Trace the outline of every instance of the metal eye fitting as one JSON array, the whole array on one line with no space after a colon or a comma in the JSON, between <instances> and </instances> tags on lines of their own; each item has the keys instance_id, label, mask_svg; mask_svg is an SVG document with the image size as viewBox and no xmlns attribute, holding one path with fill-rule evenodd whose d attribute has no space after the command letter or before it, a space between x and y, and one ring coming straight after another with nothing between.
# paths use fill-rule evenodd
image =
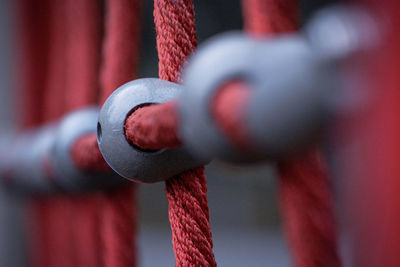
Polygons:
<instances>
[{"instance_id":1,"label":"metal eye fitting","mask_svg":"<svg viewBox=\"0 0 400 267\"><path fill-rule=\"evenodd\" d=\"M123 179L110 170L109 172L103 172L99 173L95 172L91 173L80 170L75 165L71 156L71 149L74 143L82 136L92 133L96 133L97 129L97 124L99 112L97 107L92 107L79 110L72 113L65 117L59 124L56 135L56 141L51 151L50 159L55 182L61 189L68 191L80 191L95 190L107 188L120 185L124 183L124 179Z\"/></svg>"},{"instance_id":2,"label":"metal eye fitting","mask_svg":"<svg viewBox=\"0 0 400 267\"><path fill-rule=\"evenodd\" d=\"M101 109L99 118L98 129L98 142L100 150L104 158L114 171L126 178L141 183L151 183L167 179L184 171L190 169L204 165L205 161L200 161L192 157L187 151L185 147L181 147L176 149L164 149L152 152L143 151L130 144L126 139L124 129L126 119L136 108L145 104L154 104L166 102L176 99L179 94L184 91L182 86L178 84L154 78L147 78L133 81L126 84L117 89L107 100Z\"/></svg>"}]
</instances>

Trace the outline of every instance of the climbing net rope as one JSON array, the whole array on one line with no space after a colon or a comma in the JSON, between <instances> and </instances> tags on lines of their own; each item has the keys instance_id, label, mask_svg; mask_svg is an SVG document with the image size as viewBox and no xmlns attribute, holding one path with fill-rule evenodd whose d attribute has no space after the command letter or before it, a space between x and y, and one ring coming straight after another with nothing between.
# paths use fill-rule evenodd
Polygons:
<instances>
[{"instance_id":1,"label":"climbing net rope","mask_svg":"<svg viewBox=\"0 0 400 267\"><path fill-rule=\"evenodd\" d=\"M18 9L23 64L21 70L21 133L2 151L11 150L10 160L0 166L0 171L7 186L32 194L32 229L30 238L32 266L91 266L120 267L137 265L137 183L165 181L168 210L176 266L216 266L207 198L207 185L204 166L214 157L233 162L256 162L274 159L278 172L278 196L284 231L290 248L294 265L299 267L342 266L338 248L332 187L325 156L316 140L322 137L326 121L340 111L328 109L326 101L330 89L335 89L337 77L330 72L338 63L363 48L343 45L338 41L334 50L325 44L335 39L332 35L318 35L322 26L337 26L336 21L323 18L342 18L345 27L357 29L356 19L366 17L358 11L343 12L340 8L324 11L300 33L299 6L298 0L242 0L244 33L227 34L217 37L198 49L195 21L195 9L192 0L154 0L154 17L159 78L137 79L140 54L141 0L126 0L44 1L37 3L27 0L19 0ZM223 63L224 57L231 60Z\"/></svg>"}]
</instances>

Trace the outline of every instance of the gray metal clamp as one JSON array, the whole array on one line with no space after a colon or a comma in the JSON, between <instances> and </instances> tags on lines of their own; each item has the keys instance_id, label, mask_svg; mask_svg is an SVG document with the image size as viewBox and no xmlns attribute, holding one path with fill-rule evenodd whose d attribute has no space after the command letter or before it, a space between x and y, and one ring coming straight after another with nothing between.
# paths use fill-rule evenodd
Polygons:
<instances>
[{"instance_id":1,"label":"gray metal clamp","mask_svg":"<svg viewBox=\"0 0 400 267\"><path fill-rule=\"evenodd\" d=\"M114 171L126 178L141 183L151 183L165 180L186 170L201 166L208 162L198 160L188 153L186 147L182 147L174 149L164 149L152 152L143 151L131 145L126 139L124 131L124 127L126 119L136 107L146 104L154 104L166 102L176 99L179 94L184 91L182 86L178 84L154 78L147 78L133 81L126 84L117 89L107 100L101 109L99 118L98 129L98 142L100 150L104 158Z\"/></svg>"},{"instance_id":2,"label":"gray metal clamp","mask_svg":"<svg viewBox=\"0 0 400 267\"><path fill-rule=\"evenodd\" d=\"M99 113L99 109L96 107L90 107L84 109L78 110L63 118L57 129L55 142L50 153L50 159L54 174L55 183L63 190L70 191L85 191L96 190L118 186L124 183L126 181L112 171L99 173L95 172L91 173L82 171L77 168L71 156L71 149L73 145L78 138L84 135L97 132L97 124Z\"/></svg>"},{"instance_id":3,"label":"gray metal clamp","mask_svg":"<svg viewBox=\"0 0 400 267\"><path fill-rule=\"evenodd\" d=\"M181 136L184 142L194 155L204 158L216 157L229 162L252 162L264 159L279 159L306 149L323 135L323 130L333 116L345 108L343 103L351 107L355 101L348 101L351 95L346 91L345 80L337 64L361 49L360 45L356 46L360 36L360 25L369 25L365 14L355 9L346 9L336 7L321 11L306 28L304 33L285 34L270 38L254 38L242 33L225 33L213 38L201 45L184 70L184 85L187 89L182 95L179 102L180 106ZM233 80L240 80L248 84L251 90L251 98L244 125L256 149L247 154L233 147L213 120L210 104L217 91L223 84Z\"/></svg>"}]
</instances>

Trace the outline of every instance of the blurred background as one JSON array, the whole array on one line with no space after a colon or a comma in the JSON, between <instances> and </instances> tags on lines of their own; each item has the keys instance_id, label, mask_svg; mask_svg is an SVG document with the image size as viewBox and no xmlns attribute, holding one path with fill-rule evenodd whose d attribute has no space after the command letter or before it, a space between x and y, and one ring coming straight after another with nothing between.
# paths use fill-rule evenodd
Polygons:
<instances>
[{"instance_id":1,"label":"blurred background","mask_svg":"<svg viewBox=\"0 0 400 267\"><path fill-rule=\"evenodd\" d=\"M290 261L281 231L275 191L275 178L274 167L267 164L259 166L245 167L230 166L219 162L214 162L207 166L208 194L211 221L216 259L220 266L290 266ZM172 248L164 183L141 185L140 188L139 265L145 267L174 265L174 257ZM27 266L26 238L24 233L25 199L0 189L0 267L16 266ZM0 0L0 135L13 129L11 106L13 85L11 77L18 79L18 73L11 73L13 69L13 33L12 0ZM238 30L242 28L240 0L195 0L197 30L200 43L212 35L229 30ZM155 46L155 34L152 11L153 1L145 0L143 13L142 48L142 56L140 66L141 77L157 77L157 56ZM307 20L314 10L333 1L316 0L314 1L303 1L301 15L303 22Z\"/></svg>"}]
</instances>

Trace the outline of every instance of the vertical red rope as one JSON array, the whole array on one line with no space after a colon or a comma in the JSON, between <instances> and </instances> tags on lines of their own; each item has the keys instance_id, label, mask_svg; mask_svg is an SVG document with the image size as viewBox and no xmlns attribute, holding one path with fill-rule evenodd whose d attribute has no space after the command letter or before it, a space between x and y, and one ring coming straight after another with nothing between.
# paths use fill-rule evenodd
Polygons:
<instances>
[{"instance_id":1,"label":"vertical red rope","mask_svg":"<svg viewBox=\"0 0 400 267\"><path fill-rule=\"evenodd\" d=\"M52 29L51 33L52 45L50 51L50 65L44 97L44 105L42 109L44 119L48 121L58 118L64 113L80 107L95 103L98 79L98 69L100 54L100 3L95 0L89 1L52 1ZM97 197L81 196L68 196L60 195L42 199L38 201L40 208L37 212L39 219L38 224L43 230L43 237L47 240L47 244L44 259L36 266L99 266L99 234L96 227L98 223L96 212Z\"/></svg>"},{"instance_id":2,"label":"vertical red rope","mask_svg":"<svg viewBox=\"0 0 400 267\"><path fill-rule=\"evenodd\" d=\"M101 197L101 223L102 261L104 267L129 267L136 266L137 262L136 249L136 232L137 212L136 208L137 190L137 186L130 186L125 188L105 193Z\"/></svg>"},{"instance_id":3,"label":"vertical red rope","mask_svg":"<svg viewBox=\"0 0 400 267\"><path fill-rule=\"evenodd\" d=\"M99 72L101 49L101 11L100 2L96 0L65 0L66 10L66 24L68 25L67 38L66 63L66 78L64 98L65 112L67 113L80 108L95 104L97 99L97 94L99 86ZM100 257L101 253L99 225L99 211L101 208L97 194L82 194L74 196L64 196L65 200L73 211L70 220L74 249L75 266L96 267L101 265ZM78 219L74 219L75 215Z\"/></svg>"},{"instance_id":4,"label":"vertical red rope","mask_svg":"<svg viewBox=\"0 0 400 267\"><path fill-rule=\"evenodd\" d=\"M141 29L140 25L141 13L141 0L106 0L106 18L105 39L103 47L103 59L101 73L101 81L100 104L102 104L114 90L123 84L138 76L137 71L140 54L140 35Z\"/></svg>"},{"instance_id":5,"label":"vertical red rope","mask_svg":"<svg viewBox=\"0 0 400 267\"><path fill-rule=\"evenodd\" d=\"M207 201L207 193L206 180L204 172L204 168L197 168L172 178L166 182L166 188L167 198L169 205L169 216L172 232L172 241L175 254L176 266L216 266L214 255L212 249L213 246L209 221L209 213ZM154 0L154 13L157 36L157 47L159 59L159 77L164 80L180 82L180 70L189 54L193 52L197 45L197 37L195 32L194 11L192 0Z\"/></svg>"},{"instance_id":6,"label":"vertical red rope","mask_svg":"<svg viewBox=\"0 0 400 267\"><path fill-rule=\"evenodd\" d=\"M50 15L50 5L49 1L42 1L38 4L28 0L19 0L17 6L18 30L18 39L20 47L18 70L19 70L18 76L19 84L18 90L20 98L16 98L21 102L16 105L20 111L14 110L19 116L19 123L22 129L32 127L38 124L42 121L42 111L37 107L43 104L42 96L44 92L44 86L46 79L48 61L47 54L49 47ZM49 267L46 252L49 248L49 239L46 233L46 225L47 219L44 206L37 201L32 201L29 214L31 219L28 226L29 234L29 243L30 247L29 256L32 266L40 267L38 266Z\"/></svg>"},{"instance_id":7,"label":"vertical red rope","mask_svg":"<svg viewBox=\"0 0 400 267\"><path fill-rule=\"evenodd\" d=\"M380 35L380 44L375 48L358 56L352 62L363 77L363 82L374 96L368 108L355 117L343 118L338 124L345 136L341 136L340 143L351 144L350 149L346 148L346 152L341 152L339 162L343 176L340 184L344 206L345 223L349 232L351 259L351 266L373 267L378 266L400 266L400 255L399 251L400 243L400 163L400 124L398 119L400 112L400 77L398 73L400 68L400 36L398 32L400 20L398 13L398 2L389 0L381 1L362 0L356 2L372 12L375 17Z\"/></svg>"},{"instance_id":8,"label":"vertical red rope","mask_svg":"<svg viewBox=\"0 0 400 267\"><path fill-rule=\"evenodd\" d=\"M18 61L19 61L18 68L18 93L17 98L20 102L17 109L13 110L18 116L18 121L22 129L35 126L42 122L42 110L37 108L42 105L43 101L42 97L44 92L44 85L46 82L46 76L48 69L48 58L50 21L50 1L46 0L39 3L34 3L28 0L19 0L17 3L17 18L18 33L17 37L20 51Z\"/></svg>"},{"instance_id":9,"label":"vertical red rope","mask_svg":"<svg viewBox=\"0 0 400 267\"><path fill-rule=\"evenodd\" d=\"M315 150L293 160L279 163L280 204L286 235L293 254L295 266L302 267L313 267L326 266L332 267L341 266L338 253L331 187L323 161ZM281 32L290 32L298 28L296 9L298 8L297 1L273 0L243 0L245 27L250 34L259 35Z\"/></svg>"},{"instance_id":10,"label":"vertical red rope","mask_svg":"<svg viewBox=\"0 0 400 267\"><path fill-rule=\"evenodd\" d=\"M299 25L298 18L298 13L299 7L296 0L247 0L243 0L242 4L244 20L244 27L247 32L254 35L263 35L275 33L290 32L297 30Z\"/></svg>"},{"instance_id":11,"label":"vertical red rope","mask_svg":"<svg viewBox=\"0 0 400 267\"><path fill-rule=\"evenodd\" d=\"M31 6L27 13L41 15L48 12L50 17L49 48L44 51L36 51L37 55L47 59L46 54L49 54L48 61L48 72L43 72L40 65L33 63L32 67L37 78L46 75L46 80L40 83L41 91L35 91L36 95L31 98L33 110L29 112L38 112L41 114L37 123L41 123L59 117L62 113L62 99L64 87L65 76L64 67L65 41L64 37L66 32L64 16L65 12L64 5L61 3L50 2L49 9L37 10ZM73 266L73 262L72 249L70 235L71 228L67 221L70 219L70 210L61 197L55 197L51 199L44 198L35 200L33 204L33 234L32 252L36 254L33 258L33 264L38 267L47 266L63 266L68 267ZM43 46L43 40L35 40L36 46ZM28 25L30 31L35 25ZM28 86L25 90L30 90ZM27 114L28 118L32 114Z\"/></svg>"},{"instance_id":12,"label":"vertical red rope","mask_svg":"<svg viewBox=\"0 0 400 267\"><path fill-rule=\"evenodd\" d=\"M100 102L103 103L109 95L117 88L123 84L137 77L137 64L139 59L140 27L140 0L106 0L106 21L105 38L103 50L103 63L101 73L101 97ZM136 223L137 219L136 210L136 198L137 187L133 185L126 188L115 190L102 194L101 199L101 212L100 216L101 224L102 251L103 253L102 262L105 267L129 267L136 266Z\"/></svg>"}]
</instances>

